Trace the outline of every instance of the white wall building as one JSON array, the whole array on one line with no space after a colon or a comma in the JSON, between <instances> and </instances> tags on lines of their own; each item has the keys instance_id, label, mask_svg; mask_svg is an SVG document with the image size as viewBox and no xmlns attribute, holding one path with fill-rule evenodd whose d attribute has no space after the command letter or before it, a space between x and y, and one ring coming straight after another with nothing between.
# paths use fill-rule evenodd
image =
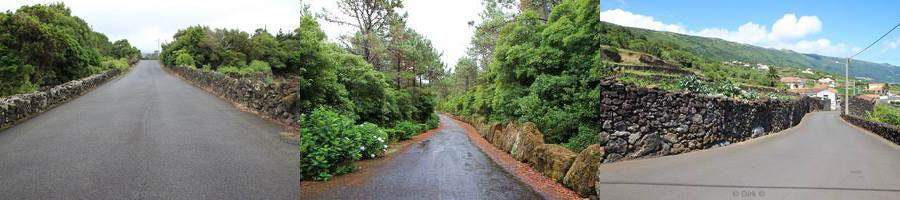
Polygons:
<instances>
[{"instance_id":1,"label":"white wall building","mask_svg":"<svg viewBox=\"0 0 900 200\"><path fill-rule=\"evenodd\" d=\"M832 88L796 88L789 91L796 93L801 95L813 97L817 97L829 100L830 102L830 110L837 110L837 91Z\"/></svg>"},{"instance_id":2,"label":"white wall building","mask_svg":"<svg viewBox=\"0 0 900 200\"><path fill-rule=\"evenodd\" d=\"M809 68L808 68L803 71L802 72L802 73L809 74L814 74L814 72Z\"/></svg>"},{"instance_id":3,"label":"white wall building","mask_svg":"<svg viewBox=\"0 0 900 200\"><path fill-rule=\"evenodd\" d=\"M828 87L832 88L836 87L835 82L835 81L829 78L818 79L818 83L822 85L828 85Z\"/></svg>"}]
</instances>

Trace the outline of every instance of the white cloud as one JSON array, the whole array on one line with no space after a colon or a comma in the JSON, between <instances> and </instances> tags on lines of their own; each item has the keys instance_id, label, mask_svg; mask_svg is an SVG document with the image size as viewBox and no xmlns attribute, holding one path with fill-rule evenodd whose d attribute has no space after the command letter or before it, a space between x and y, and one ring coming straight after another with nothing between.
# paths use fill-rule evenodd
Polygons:
<instances>
[{"instance_id":1,"label":"white cloud","mask_svg":"<svg viewBox=\"0 0 900 200\"><path fill-rule=\"evenodd\" d=\"M151 52L158 49L157 40L170 41L176 31L193 25L204 25L214 28L234 28L251 33L258 28L267 28L270 32L291 31L297 27L300 16L300 5L297 0L225 0L213 1L191 0L156 0L152 1L138 0L36 0L14 1L5 0L0 2L0 11L15 10L24 5L43 3L63 2L72 9L73 14L85 20L96 31L106 34L111 40L126 39L144 52ZM404 1L405 9L410 11L408 25L432 40L434 46L445 53L442 59L445 63L453 63L464 54L472 33L466 22L477 19L481 8L481 0L443 1L419 0ZM351 33L352 28L320 21L322 28L333 41L341 35ZM306 0L314 12L321 12L323 7L337 13L335 0Z\"/></svg>"},{"instance_id":2,"label":"white cloud","mask_svg":"<svg viewBox=\"0 0 900 200\"><path fill-rule=\"evenodd\" d=\"M885 45L884 51L892 49L897 49L895 48L900 47L900 37L899 37L894 40L885 41L884 43Z\"/></svg>"},{"instance_id":3,"label":"white cloud","mask_svg":"<svg viewBox=\"0 0 900 200\"><path fill-rule=\"evenodd\" d=\"M847 56L851 55L859 50L859 48L852 48L845 44L832 44L830 40L826 39L820 39L816 40L804 40L798 41L794 43L780 44L774 45L775 48L789 49L800 52L807 53L813 53L823 55L834 55Z\"/></svg>"},{"instance_id":4,"label":"white cloud","mask_svg":"<svg viewBox=\"0 0 900 200\"><path fill-rule=\"evenodd\" d=\"M772 32L769 35L769 40L774 41L780 41L800 39L812 34L820 32L822 29L822 23L817 16L803 16L798 19L795 14L786 14L773 24Z\"/></svg>"},{"instance_id":5,"label":"white cloud","mask_svg":"<svg viewBox=\"0 0 900 200\"><path fill-rule=\"evenodd\" d=\"M729 31L725 29L719 28L710 28L704 29L698 32L693 32L692 34L700 36L708 37L712 37L719 38L731 41L749 44L754 44L758 43L763 42L767 39L767 31L765 26L761 26L752 22L749 22L745 24L738 27L737 31Z\"/></svg>"},{"instance_id":6,"label":"white cloud","mask_svg":"<svg viewBox=\"0 0 900 200\"><path fill-rule=\"evenodd\" d=\"M786 14L774 22L770 31L764 26L752 22L748 22L740 26L735 31L722 28L705 28L698 31L689 30L678 24L669 24L657 20L652 17L633 13L619 9L605 10L600 13L601 20L621 25L661 31L666 31L685 34L717 38L735 42L773 48L788 49L804 53L813 53L831 56L847 56L859 50L842 43L834 44L828 39L823 38L812 40L806 38L822 31L824 23L816 16L802 16L798 18L796 14ZM900 37L892 47L900 47Z\"/></svg>"},{"instance_id":7,"label":"white cloud","mask_svg":"<svg viewBox=\"0 0 900 200\"><path fill-rule=\"evenodd\" d=\"M615 9L611 10L603 11L599 14L600 20L625 26L635 27L653 30L661 31L665 31L679 33L686 33L686 30L682 26L678 25L670 24L666 24L660 21L655 20L653 17L635 14L621 9Z\"/></svg>"}]
</instances>

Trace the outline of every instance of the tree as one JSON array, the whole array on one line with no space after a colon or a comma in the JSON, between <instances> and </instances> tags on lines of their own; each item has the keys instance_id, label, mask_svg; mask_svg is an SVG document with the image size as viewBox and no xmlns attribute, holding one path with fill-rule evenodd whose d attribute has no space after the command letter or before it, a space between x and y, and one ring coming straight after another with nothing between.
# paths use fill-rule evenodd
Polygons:
<instances>
[{"instance_id":1,"label":"tree","mask_svg":"<svg viewBox=\"0 0 900 200\"><path fill-rule=\"evenodd\" d=\"M776 87L776 85L780 79L780 77L778 74L777 70L774 66L770 66L772 67L769 67L767 76L770 80L770 82L769 86L772 87Z\"/></svg>"},{"instance_id":2,"label":"tree","mask_svg":"<svg viewBox=\"0 0 900 200\"><path fill-rule=\"evenodd\" d=\"M463 86L463 91L468 91L470 87L475 81L477 77L477 65L473 59L468 57L460 58L455 68L456 70L455 74L459 81L461 81Z\"/></svg>"},{"instance_id":3,"label":"tree","mask_svg":"<svg viewBox=\"0 0 900 200\"><path fill-rule=\"evenodd\" d=\"M0 85L0 96L33 91L40 87L55 85L85 77L97 72L105 70L101 65L101 56L111 56L114 46L105 35L93 31L85 21L71 14L71 10L61 3L55 4L23 6L14 12L8 11L0 14L0 75L3 81ZM120 44L124 48L132 48L128 43Z\"/></svg>"},{"instance_id":4,"label":"tree","mask_svg":"<svg viewBox=\"0 0 900 200\"><path fill-rule=\"evenodd\" d=\"M339 12L353 19L347 20L329 14L325 15L325 20L334 23L351 26L357 28L361 36L355 45L361 46L362 56L370 63L374 64L377 70L381 70L381 66L376 61L377 58L372 54L373 49L371 41L377 39L382 33L386 27L390 25L392 16L391 16L395 9L403 8L402 0L341 0L337 2ZM326 9L325 13L329 13Z\"/></svg>"},{"instance_id":5,"label":"tree","mask_svg":"<svg viewBox=\"0 0 900 200\"><path fill-rule=\"evenodd\" d=\"M280 47L280 42L273 36L264 29L257 29L251 39L252 50L249 55L250 60L259 60L264 61L269 63L273 69L282 70L286 69L287 67L281 59L284 55L283 56L283 51Z\"/></svg>"},{"instance_id":6,"label":"tree","mask_svg":"<svg viewBox=\"0 0 900 200\"><path fill-rule=\"evenodd\" d=\"M128 60L132 63L140 59L141 54L140 50L132 46L126 39L122 39L114 42L112 46L111 52L111 56L117 58L124 58Z\"/></svg>"},{"instance_id":7,"label":"tree","mask_svg":"<svg viewBox=\"0 0 900 200\"><path fill-rule=\"evenodd\" d=\"M532 10L536 12L540 17L544 19L548 19L554 7L562 2L562 0L520 0L519 6L521 11L525 11Z\"/></svg>"}]
</instances>

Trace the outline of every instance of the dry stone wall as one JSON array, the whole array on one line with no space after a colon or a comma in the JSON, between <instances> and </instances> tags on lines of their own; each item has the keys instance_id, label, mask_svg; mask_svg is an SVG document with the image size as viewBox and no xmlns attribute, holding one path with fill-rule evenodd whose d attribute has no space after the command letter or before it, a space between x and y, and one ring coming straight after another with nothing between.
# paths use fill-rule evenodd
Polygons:
<instances>
[{"instance_id":1,"label":"dry stone wall","mask_svg":"<svg viewBox=\"0 0 900 200\"><path fill-rule=\"evenodd\" d=\"M860 97L862 96L856 96L851 98L850 97L850 102L849 111L851 115L860 116L865 116L870 112L872 111L875 103L873 100L867 100L863 98Z\"/></svg>"},{"instance_id":2,"label":"dry stone wall","mask_svg":"<svg viewBox=\"0 0 900 200\"><path fill-rule=\"evenodd\" d=\"M188 67L172 66L166 66L173 72L188 81L200 87L208 89L213 93L223 97L232 102L240 104L253 111L268 118L290 125L297 125L297 118L295 106L296 95L299 88L294 84L284 84L266 83L262 78L255 76L230 76L220 73L212 71L205 71Z\"/></svg>"},{"instance_id":3,"label":"dry stone wall","mask_svg":"<svg viewBox=\"0 0 900 200\"><path fill-rule=\"evenodd\" d=\"M516 122L487 124L482 117L465 117L461 119L473 125L485 139L499 149L511 154L514 159L530 165L537 171L585 196L593 195L597 168L600 164L624 160L679 154L697 150L713 148L747 140L783 130L797 125L807 113L823 109L822 103L817 99L806 97L795 100L770 100L750 101L666 91L656 89L642 88L610 80L602 84L604 99L598 104L605 113L598 117L602 123L602 131L598 133L600 138L599 144L592 145L579 152L573 152L557 144L544 144L543 135L532 122L520 124Z\"/></svg>"},{"instance_id":4,"label":"dry stone wall","mask_svg":"<svg viewBox=\"0 0 900 200\"><path fill-rule=\"evenodd\" d=\"M56 106L71 100L96 87L104 83L108 80L119 75L122 71L117 69L113 69L105 72L77 80L75 80L41 91L30 93L14 95L0 99L0 128L10 127L16 123L38 114L45 112Z\"/></svg>"},{"instance_id":5,"label":"dry stone wall","mask_svg":"<svg viewBox=\"0 0 900 200\"><path fill-rule=\"evenodd\" d=\"M846 121L859 127L870 131L896 144L900 144L900 128L892 125L883 123L870 121L864 118L850 115L842 115L842 118Z\"/></svg>"},{"instance_id":6,"label":"dry stone wall","mask_svg":"<svg viewBox=\"0 0 900 200\"><path fill-rule=\"evenodd\" d=\"M846 121L859 127L870 131L896 144L900 144L900 128L889 124L871 121L865 117L872 111L876 102L872 100L866 100L857 96L850 99L850 108L849 106L850 115L842 114L842 118Z\"/></svg>"}]
</instances>

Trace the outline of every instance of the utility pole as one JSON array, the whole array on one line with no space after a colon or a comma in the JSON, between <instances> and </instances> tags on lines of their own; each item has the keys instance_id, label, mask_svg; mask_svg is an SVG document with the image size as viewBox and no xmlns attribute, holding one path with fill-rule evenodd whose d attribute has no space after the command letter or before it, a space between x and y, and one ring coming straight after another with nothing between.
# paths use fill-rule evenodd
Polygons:
<instances>
[{"instance_id":1,"label":"utility pole","mask_svg":"<svg viewBox=\"0 0 900 200\"><path fill-rule=\"evenodd\" d=\"M845 105L844 114L849 115L849 110L850 94L849 89L851 82L850 84L849 75L849 66L851 58L847 58L845 65L845 96L843 102L844 100Z\"/></svg>"}]
</instances>

